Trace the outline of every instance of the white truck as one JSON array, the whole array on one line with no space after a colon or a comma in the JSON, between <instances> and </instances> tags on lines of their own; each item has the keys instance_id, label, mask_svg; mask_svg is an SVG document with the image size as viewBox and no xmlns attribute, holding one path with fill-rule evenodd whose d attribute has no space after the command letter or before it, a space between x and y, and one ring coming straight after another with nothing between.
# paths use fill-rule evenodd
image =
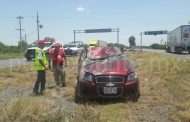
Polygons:
<instances>
[{"instance_id":1,"label":"white truck","mask_svg":"<svg viewBox=\"0 0 190 122\"><path fill-rule=\"evenodd\" d=\"M167 38L166 48L166 52L172 52L176 53L189 52L190 54L190 25L182 25L172 31L168 33Z\"/></svg>"},{"instance_id":2,"label":"white truck","mask_svg":"<svg viewBox=\"0 0 190 122\"><path fill-rule=\"evenodd\" d=\"M71 42L65 46L67 47L64 48L64 50L67 56L68 55L79 55L82 51L83 49L84 51L84 47L83 42L79 41L74 41L76 42Z\"/></svg>"},{"instance_id":3,"label":"white truck","mask_svg":"<svg viewBox=\"0 0 190 122\"><path fill-rule=\"evenodd\" d=\"M25 54L25 56L28 61L33 60L34 60L35 56L35 51L38 46L39 45L35 42L33 46L26 49ZM50 50L54 48L54 43L53 42L45 41L45 45L43 49L47 57L48 57Z\"/></svg>"}]
</instances>

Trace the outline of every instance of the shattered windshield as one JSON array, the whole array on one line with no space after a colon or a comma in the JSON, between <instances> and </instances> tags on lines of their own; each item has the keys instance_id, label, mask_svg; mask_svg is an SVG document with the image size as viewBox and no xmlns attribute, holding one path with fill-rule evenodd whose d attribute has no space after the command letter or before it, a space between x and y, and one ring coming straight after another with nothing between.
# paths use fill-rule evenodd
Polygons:
<instances>
[{"instance_id":1,"label":"shattered windshield","mask_svg":"<svg viewBox=\"0 0 190 122\"><path fill-rule=\"evenodd\" d=\"M121 51L116 47L93 47L95 48L90 48L88 52L87 57L92 60L95 60L106 59L110 57L115 57L119 55L121 55Z\"/></svg>"},{"instance_id":2,"label":"shattered windshield","mask_svg":"<svg viewBox=\"0 0 190 122\"><path fill-rule=\"evenodd\" d=\"M44 47L50 47L52 44L53 43L45 43Z\"/></svg>"}]
</instances>

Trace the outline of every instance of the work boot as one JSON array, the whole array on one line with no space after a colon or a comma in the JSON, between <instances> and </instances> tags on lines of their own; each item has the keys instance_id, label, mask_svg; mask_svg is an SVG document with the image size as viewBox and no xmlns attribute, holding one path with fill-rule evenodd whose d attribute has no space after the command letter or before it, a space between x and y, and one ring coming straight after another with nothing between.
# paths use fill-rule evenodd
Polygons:
<instances>
[{"instance_id":1,"label":"work boot","mask_svg":"<svg viewBox=\"0 0 190 122\"><path fill-rule=\"evenodd\" d=\"M56 85L59 86L60 84L60 82L56 82Z\"/></svg>"},{"instance_id":2,"label":"work boot","mask_svg":"<svg viewBox=\"0 0 190 122\"><path fill-rule=\"evenodd\" d=\"M39 91L41 92L37 95L44 95L45 93L45 91Z\"/></svg>"},{"instance_id":3,"label":"work boot","mask_svg":"<svg viewBox=\"0 0 190 122\"><path fill-rule=\"evenodd\" d=\"M66 86L64 82L63 84L62 82L61 87L65 87Z\"/></svg>"},{"instance_id":4,"label":"work boot","mask_svg":"<svg viewBox=\"0 0 190 122\"><path fill-rule=\"evenodd\" d=\"M38 94L38 92L33 91L31 94L31 96L37 96Z\"/></svg>"}]
</instances>

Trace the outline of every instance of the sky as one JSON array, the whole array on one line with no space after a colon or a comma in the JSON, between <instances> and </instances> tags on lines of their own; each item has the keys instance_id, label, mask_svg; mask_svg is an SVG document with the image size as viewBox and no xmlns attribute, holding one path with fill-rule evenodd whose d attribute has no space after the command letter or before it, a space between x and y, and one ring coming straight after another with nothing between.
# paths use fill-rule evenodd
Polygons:
<instances>
[{"instance_id":1,"label":"sky","mask_svg":"<svg viewBox=\"0 0 190 122\"><path fill-rule=\"evenodd\" d=\"M37 40L36 18L38 10L40 25L43 25L43 27L40 31L40 39L44 39L46 37L50 37L55 38L55 40L64 44L68 43L74 40L74 30L98 29L109 28L115 29L118 28L120 29L119 36L119 43L126 45L129 45L128 40L130 36L135 36L137 45L140 45L140 32L151 31L166 30L171 31L181 25L185 25L189 23L190 19L190 0L0 0L0 41L7 45L17 45L20 39L20 35L18 30L19 26L19 20L15 17L23 16L22 23L22 29L23 27L22 36L24 38L26 34L27 43L31 43ZM76 41L82 41L88 44L90 40L97 40L95 39L103 40L109 43L117 43L117 32L112 32L110 33L76 33ZM148 46L155 43L163 44L167 39L167 35L159 35L155 36L149 35L142 35L142 44Z\"/></svg>"}]
</instances>

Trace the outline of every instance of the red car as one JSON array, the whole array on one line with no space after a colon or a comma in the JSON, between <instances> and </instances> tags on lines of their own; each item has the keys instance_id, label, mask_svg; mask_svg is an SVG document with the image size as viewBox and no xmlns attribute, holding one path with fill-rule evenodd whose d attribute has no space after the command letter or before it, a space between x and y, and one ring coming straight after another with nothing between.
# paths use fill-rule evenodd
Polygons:
<instances>
[{"instance_id":1,"label":"red car","mask_svg":"<svg viewBox=\"0 0 190 122\"><path fill-rule=\"evenodd\" d=\"M75 92L75 101L78 102L82 100L82 99L111 98L124 98L128 97L135 101L137 101L140 95L139 88L139 81L136 73L133 67L130 63L128 59L124 57L119 48L115 47L93 47L95 48L90 48L85 51L82 52L79 58L78 65L78 69L77 84Z\"/></svg>"}]
</instances>

